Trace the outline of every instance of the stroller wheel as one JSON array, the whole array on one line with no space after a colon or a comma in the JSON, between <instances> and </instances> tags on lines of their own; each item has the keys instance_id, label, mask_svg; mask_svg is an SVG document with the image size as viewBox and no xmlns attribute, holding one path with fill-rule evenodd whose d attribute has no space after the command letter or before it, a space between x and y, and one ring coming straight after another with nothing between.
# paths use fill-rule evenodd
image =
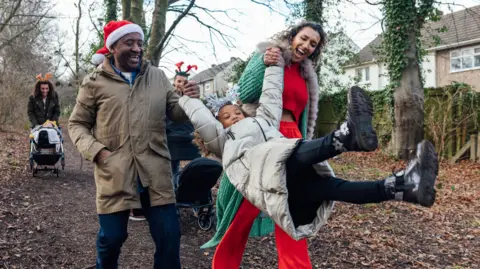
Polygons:
<instances>
[{"instance_id":1,"label":"stroller wheel","mask_svg":"<svg viewBox=\"0 0 480 269\"><path fill-rule=\"evenodd\" d=\"M29 161L30 166L30 170L33 171L34 167L34 161L35 160L31 159Z\"/></svg>"},{"instance_id":2,"label":"stroller wheel","mask_svg":"<svg viewBox=\"0 0 480 269\"><path fill-rule=\"evenodd\" d=\"M62 156L61 163L62 170L64 170L65 164L65 160Z\"/></svg>"},{"instance_id":3,"label":"stroller wheel","mask_svg":"<svg viewBox=\"0 0 480 269\"><path fill-rule=\"evenodd\" d=\"M59 169L57 168L55 169L56 177L59 178Z\"/></svg>"},{"instance_id":4,"label":"stroller wheel","mask_svg":"<svg viewBox=\"0 0 480 269\"><path fill-rule=\"evenodd\" d=\"M203 212L198 215L198 219L197 221L199 226L202 230L207 231L211 229L213 225L213 221L210 215L205 212Z\"/></svg>"}]
</instances>

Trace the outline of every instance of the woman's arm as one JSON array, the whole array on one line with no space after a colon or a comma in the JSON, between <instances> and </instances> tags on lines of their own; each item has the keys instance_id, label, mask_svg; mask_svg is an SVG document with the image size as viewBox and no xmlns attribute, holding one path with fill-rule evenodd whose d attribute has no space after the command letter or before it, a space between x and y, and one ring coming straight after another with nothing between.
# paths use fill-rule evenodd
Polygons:
<instances>
[{"instance_id":1,"label":"woman's arm","mask_svg":"<svg viewBox=\"0 0 480 269\"><path fill-rule=\"evenodd\" d=\"M28 102L28 112L27 110L29 120L31 124L31 127L33 127L39 124L36 118L35 111L35 98L32 96L30 96Z\"/></svg>"},{"instance_id":2,"label":"woman's arm","mask_svg":"<svg viewBox=\"0 0 480 269\"><path fill-rule=\"evenodd\" d=\"M226 134L224 129L221 123L215 119L210 110L203 104L201 100L189 97L185 95L179 99L178 103L185 112L190 120L195 129L200 135L201 138L204 142L206 149L221 158L223 151L224 145L226 141Z\"/></svg>"},{"instance_id":3,"label":"woman's arm","mask_svg":"<svg viewBox=\"0 0 480 269\"><path fill-rule=\"evenodd\" d=\"M246 67L239 80L238 84L240 88L239 91L239 98L241 102L245 104L250 103L254 103L258 102L262 92L262 83L263 83L266 66L264 63L264 54L256 52L252 57L248 63Z\"/></svg>"},{"instance_id":4,"label":"woman's arm","mask_svg":"<svg viewBox=\"0 0 480 269\"><path fill-rule=\"evenodd\" d=\"M52 101L53 101L55 105L54 105L52 113L52 118L51 120L55 121L57 125L59 124L58 122L61 112L60 106L60 102L59 97L57 92L54 92L54 96Z\"/></svg>"}]
</instances>

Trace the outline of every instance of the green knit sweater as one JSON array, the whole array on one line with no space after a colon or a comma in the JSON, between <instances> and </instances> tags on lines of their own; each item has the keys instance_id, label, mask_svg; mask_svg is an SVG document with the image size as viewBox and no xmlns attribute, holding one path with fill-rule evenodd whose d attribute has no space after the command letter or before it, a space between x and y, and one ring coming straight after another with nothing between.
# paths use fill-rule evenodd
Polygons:
<instances>
[{"instance_id":1,"label":"green knit sweater","mask_svg":"<svg viewBox=\"0 0 480 269\"><path fill-rule=\"evenodd\" d=\"M243 199L242 194L236 190L234 186L230 182L226 174L223 174L220 184L216 203L217 221L217 228L216 233L210 241L204 244L201 248L208 248L216 246L220 242L231 223ZM245 69L238 83L240 88L239 93L239 98L242 103L253 103L258 101L261 95L265 69L266 69L263 60L263 54L257 52L251 59ZM250 236L265 236L274 231L274 224L272 220L261 213L255 221L250 232ZM309 104L307 104L306 109L303 111L299 127L304 138L306 137L307 129L307 116Z\"/></svg>"}]
</instances>

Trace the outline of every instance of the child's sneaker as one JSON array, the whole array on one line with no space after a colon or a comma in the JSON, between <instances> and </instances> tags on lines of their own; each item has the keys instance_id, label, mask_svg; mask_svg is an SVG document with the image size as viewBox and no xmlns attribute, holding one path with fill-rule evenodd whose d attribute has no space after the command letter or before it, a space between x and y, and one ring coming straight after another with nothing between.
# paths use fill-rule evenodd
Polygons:
<instances>
[{"instance_id":1,"label":"child's sneaker","mask_svg":"<svg viewBox=\"0 0 480 269\"><path fill-rule=\"evenodd\" d=\"M129 219L133 221L145 221L146 219L144 215L143 217L142 211L137 209L132 209L130 212L130 214Z\"/></svg>"}]
</instances>

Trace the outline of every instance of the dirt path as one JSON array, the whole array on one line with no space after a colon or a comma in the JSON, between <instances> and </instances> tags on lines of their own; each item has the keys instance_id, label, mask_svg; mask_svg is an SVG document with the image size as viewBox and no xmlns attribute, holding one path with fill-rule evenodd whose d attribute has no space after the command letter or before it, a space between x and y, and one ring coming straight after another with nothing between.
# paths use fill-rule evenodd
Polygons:
<instances>
[{"instance_id":1,"label":"dirt path","mask_svg":"<svg viewBox=\"0 0 480 269\"><path fill-rule=\"evenodd\" d=\"M471 174L464 174L467 178L476 177L476 181L444 182L445 186L439 192L439 204L428 210L408 205L395 203L359 206L338 204L330 222L310 244L314 268L480 268L480 223L478 193L480 181L479 165L470 168ZM95 238L98 227L95 209L95 190L92 165L86 162L80 171L80 157L65 133L66 167L59 179L50 173L33 179L26 169L26 135L20 132L14 133L0 133L0 149L3 166L0 165L0 254L0 268L94 268L95 254ZM183 211L181 215L182 234L181 255L183 267L190 269L210 268L213 250L200 250L199 246L212 236L212 232L205 232L199 229L190 211ZM145 222L129 222L129 237L123 248L119 268L152 268L152 258L154 247ZM379 161L375 155L346 155L333 163L338 174L348 178L373 177L378 178L387 174L392 162L387 160ZM275 238L271 237L249 240L242 268L276 268ZM5 145L14 146L15 150L10 149ZM454 191L451 184L457 187Z\"/></svg>"}]
</instances>

